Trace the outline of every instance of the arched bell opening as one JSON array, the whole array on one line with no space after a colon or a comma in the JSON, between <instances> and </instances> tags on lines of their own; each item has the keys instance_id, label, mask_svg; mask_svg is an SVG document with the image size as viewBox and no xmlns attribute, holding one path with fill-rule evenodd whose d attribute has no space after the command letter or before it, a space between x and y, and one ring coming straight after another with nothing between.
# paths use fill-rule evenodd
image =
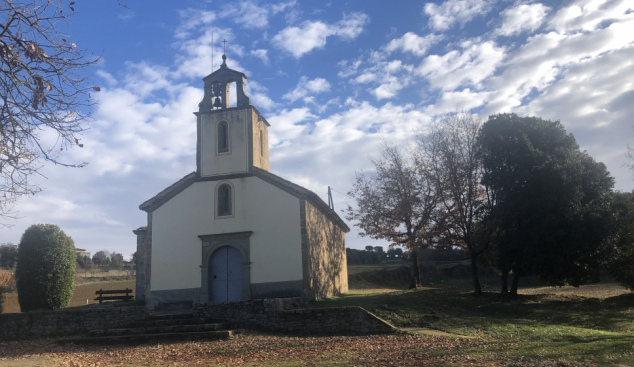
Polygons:
<instances>
[{"instance_id":1,"label":"arched bell opening","mask_svg":"<svg viewBox=\"0 0 634 367\"><path fill-rule=\"evenodd\" d=\"M227 83L228 106L230 108L238 107L237 106L237 101L238 103L237 94L237 84L235 81L231 81Z\"/></svg>"}]
</instances>

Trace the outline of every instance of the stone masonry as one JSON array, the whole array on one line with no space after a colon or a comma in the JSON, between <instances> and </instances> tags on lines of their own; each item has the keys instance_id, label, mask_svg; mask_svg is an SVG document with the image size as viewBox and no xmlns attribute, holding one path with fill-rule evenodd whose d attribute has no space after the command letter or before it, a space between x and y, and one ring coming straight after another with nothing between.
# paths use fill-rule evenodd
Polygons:
<instances>
[{"instance_id":1,"label":"stone masonry","mask_svg":"<svg viewBox=\"0 0 634 367\"><path fill-rule=\"evenodd\" d=\"M360 307L323 308L319 309L304 308L308 300L307 298L276 298L234 302L194 304L192 308L192 318L210 320L214 322L227 322L234 328L295 332L316 334L323 333L345 333L364 334L387 333L393 331L392 326ZM63 334L79 334L94 330L123 328L133 323L143 321L154 315L155 311L153 307L132 306L124 307L115 307L111 306L69 310L40 311L21 313L0 314L0 340L51 336Z\"/></svg>"},{"instance_id":2,"label":"stone masonry","mask_svg":"<svg viewBox=\"0 0 634 367\"><path fill-rule=\"evenodd\" d=\"M132 322L144 320L153 313L153 307L105 307L69 310L41 311L18 313L0 314L0 339L7 339L39 337L64 333L73 334L85 332L92 330L121 327Z\"/></svg>"},{"instance_id":3,"label":"stone masonry","mask_svg":"<svg viewBox=\"0 0 634 367\"><path fill-rule=\"evenodd\" d=\"M300 308L307 303L307 298L286 298L284 299L262 299L238 302L208 303L201 303L193 305L194 317L203 318L208 318L214 321L230 322L232 328L255 329L309 333L356 333L365 334L386 333L394 331L392 326L360 307L320 308L322 309Z\"/></svg>"}]
</instances>

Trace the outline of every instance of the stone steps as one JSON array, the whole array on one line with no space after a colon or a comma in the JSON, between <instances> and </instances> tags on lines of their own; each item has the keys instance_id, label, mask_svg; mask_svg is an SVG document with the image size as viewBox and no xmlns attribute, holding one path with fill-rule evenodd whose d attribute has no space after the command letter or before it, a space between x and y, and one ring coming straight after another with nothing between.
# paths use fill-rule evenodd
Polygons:
<instances>
[{"instance_id":1,"label":"stone steps","mask_svg":"<svg viewBox=\"0 0 634 367\"><path fill-rule=\"evenodd\" d=\"M186 332L151 334L128 335L108 336L91 337L60 340L60 342L66 343L85 344L98 344L102 345L109 344L116 344L135 345L158 342L181 341L210 340L227 339L240 332L240 330L220 330L218 331Z\"/></svg>"},{"instance_id":2,"label":"stone steps","mask_svg":"<svg viewBox=\"0 0 634 367\"><path fill-rule=\"evenodd\" d=\"M206 324L211 322L207 319L179 318L181 319L165 319L151 320L139 321L130 323L125 327L130 328L155 327L162 327L182 325L201 324Z\"/></svg>"},{"instance_id":3,"label":"stone steps","mask_svg":"<svg viewBox=\"0 0 634 367\"><path fill-rule=\"evenodd\" d=\"M188 312L174 313L155 314L148 317L147 320L157 321L160 320L166 320L187 319L193 319L193 315L191 311Z\"/></svg>"},{"instance_id":4,"label":"stone steps","mask_svg":"<svg viewBox=\"0 0 634 367\"><path fill-rule=\"evenodd\" d=\"M136 327L113 329L93 330L89 332L89 337L121 336L132 335L157 334L179 333L186 332L222 331L227 329L229 325L226 323L209 323L205 324L173 325L169 326L149 327Z\"/></svg>"},{"instance_id":5,"label":"stone steps","mask_svg":"<svg viewBox=\"0 0 634 367\"><path fill-rule=\"evenodd\" d=\"M237 332L236 330L228 330L230 324L214 322L205 318L194 318L192 312L167 312L148 316L144 320L128 323L125 327L106 329L91 330L86 337L68 339L64 342L81 343L109 343L142 344L150 342L192 340L199 340L204 339L208 340L229 338Z\"/></svg>"}]
</instances>

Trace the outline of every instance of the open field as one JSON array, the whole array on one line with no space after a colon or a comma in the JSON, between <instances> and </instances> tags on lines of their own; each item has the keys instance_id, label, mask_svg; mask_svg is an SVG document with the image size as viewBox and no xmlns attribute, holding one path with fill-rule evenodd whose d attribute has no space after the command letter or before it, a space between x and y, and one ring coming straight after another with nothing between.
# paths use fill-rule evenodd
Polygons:
<instances>
[{"instance_id":1,"label":"open field","mask_svg":"<svg viewBox=\"0 0 634 367\"><path fill-rule=\"evenodd\" d=\"M81 278L88 278L86 279L95 278L119 277L130 276L135 276L135 270L117 270L113 269L109 270L103 270L98 268L87 270L77 269L76 273L76 277Z\"/></svg>"},{"instance_id":2,"label":"open field","mask_svg":"<svg viewBox=\"0 0 634 367\"><path fill-rule=\"evenodd\" d=\"M415 290L353 290L348 294L323 301L312 302L311 307L333 307L358 305L367 309L396 326L406 328L425 328L472 337L491 343L485 348L481 347L463 350L461 354L487 359L497 360L502 359L523 364L528 360L535 362L558 359L563 359L570 362L586 363L634 365L634 294L616 284L608 283L578 287L539 287L522 289L517 300L509 300L489 291L479 298L473 296L470 290L470 279L457 279L431 285ZM492 284L488 288L498 288Z\"/></svg>"},{"instance_id":3,"label":"open field","mask_svg":"<svg viewBox=\"0 0 634 367\"><path fill-rule=\"evenodd\" d=\"M70 307L86 305L86 299L90 304L99 303L93 299L96 298L95 291L100 289L109 290L131 288L134 292L135 286L135 280L125 280L123 281L110 281L94 282L77 285L75 287L75 291L70 303ZM20 312L17 292L12 293L4 294L4 313Z\"/></svg>"},{"instance_id":4,"label":"open field","mask_svg":"<svg viewBox=\"0 0 634 367\"><path fill-rule=\"evenodd\" d=\"M386 261L380 264L362 265L348 265L347 270L349 274L354 274L364 272L380 270L385 269L394 269L404 265L408 265L410 263L401 259L387 259Z\"/></svg>"}]
</instances>

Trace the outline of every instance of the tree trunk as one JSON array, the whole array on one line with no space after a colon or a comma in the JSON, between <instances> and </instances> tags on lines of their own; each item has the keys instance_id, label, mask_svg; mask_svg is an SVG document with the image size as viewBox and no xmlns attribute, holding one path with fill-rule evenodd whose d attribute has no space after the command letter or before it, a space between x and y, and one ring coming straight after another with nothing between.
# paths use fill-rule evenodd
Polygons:
<instances>
[{"instance_id":1,"label":"tree trunk","mask_svg":"<svg viewBox=\"0 0 634 367\"><path fill-rule=\"evenodd\" d=\"M413 272L412 273L412 277L410 280L410 285L409 289L413 289L417 288L420 283L420 271L418 258L417 249L415 249L411 251Z\"/></svg>"},{"instance_id":2,"label":"tree trunk","mask_svg":"<svg viewBox=\"0 0 634 367\"><path fill-rule=\"evenodd\" d=\"M501 295L503 296L507 296L508 294L508 279L509 271L507 270L503 270L501 276Z\"/></svg>"},{"instance_id":3,"label":"tree trunk","mask_svg":"<svg viewBox=\"0 0 634 367\"><path fill-rule=\"evenodd\" d=\"M520 276L519 273L514 271L514 276L512 282L511 290L510 293L512 297L516 297L517 295L518 284Z\"/></svg>"},{"instance_id":4,"label":"tree trunk","mask_svg":"<svg viewBox=\"0 0 634 367\"><path fill-rule=\"evenodd\" d=\"M472 274L474 286L474 291L476 296L480 296L482 293L477 269L477 265L476 260L477 256L472 250L471 255L471 262Z\"/></svg>"}]
</instances>

